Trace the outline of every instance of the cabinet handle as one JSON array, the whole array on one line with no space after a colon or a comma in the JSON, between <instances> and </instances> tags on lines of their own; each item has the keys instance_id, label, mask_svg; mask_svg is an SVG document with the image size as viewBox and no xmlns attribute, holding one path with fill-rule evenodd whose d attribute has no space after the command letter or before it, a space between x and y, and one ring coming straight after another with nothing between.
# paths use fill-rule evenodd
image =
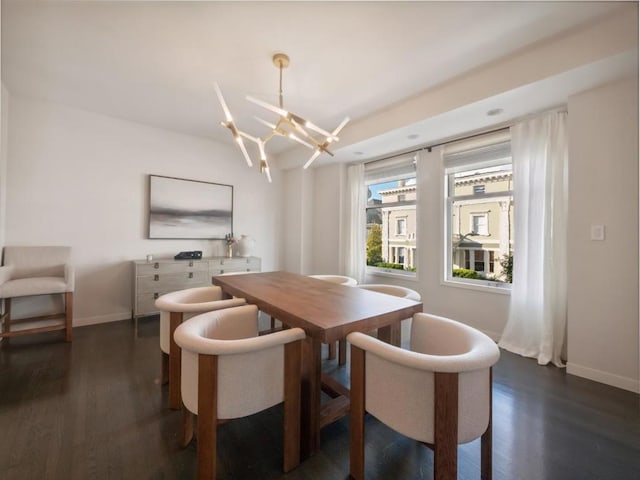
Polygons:
<instances>
[{"instance_id":1,"label":"cabinet handle","mask_svg":"<svg viewBox=\"0 0 640 480\"><path fill-rule=\"evenodd\" d=\"M159 298L159 294L158 293L154 293L154 299L158 299Z\"/></svg>"},{"instance_id":2,"label":"cabinet handle","mask_svg":"<svg viewBox=\"0 0 640 480\"><path fill-rule=\"evenodd\" d=\"M189 267L193 267L193 261L189 261Z\"/></svg>"},{"instance_id":3,"label":"cabinet handle","mask_svg":"<svg viewBox=\"0 0 640 480\"><path fill-rule=\"evenodd\" d=\"M160 275L156 274L154 276L154 281L159 281L159 276Z\"/></svg>"},{"instance_id":4,"label":"cabinet handle","mask_svg":"<svg viewBox=\"0 0 640 480\"><path fill-rule=\"evenodd\" d=\"M159 263L157 262L154 263L154 268L157 269L159 269Z\"/></svg>"},{"instance_id":5,"label":"cabinet handle","mask_svg":"<svg viewBox=\"0 0 640 480\"><path fill-rule=\"evenodd\" d=\"M189 272L188 277L188 278L192 279L190 278L193 278L193 272Z\"/></svg>"}]
</instances>

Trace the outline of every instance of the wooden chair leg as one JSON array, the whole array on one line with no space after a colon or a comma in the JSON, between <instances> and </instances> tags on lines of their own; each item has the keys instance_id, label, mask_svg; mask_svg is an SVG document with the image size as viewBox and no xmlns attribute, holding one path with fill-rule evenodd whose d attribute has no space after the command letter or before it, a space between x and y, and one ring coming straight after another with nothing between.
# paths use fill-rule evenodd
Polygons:
<instances>
[{"instance_id":1,"label":"wooden chair leg","mask_svg":"<svg viewBox=\"0 0 640 480\"><path fill-rule=\"evenodd\" d=\"M65 328L66 338L65 338L67 342L72 342L73 326L73 292L65 292Z\"/></svg>"},{"instance_id":2,"label":"wooden chair leg","mask_svg":"<svg viewBox=\"0 0 640 480\"><path fill-rule=\"evenodd\" d=\"M301 426L300 422L301 410L301 359L302 345L301 341L297 341L285 345L285 352L284 379L285 383L284 404L284 444L283 448L284 452L283 468L284 472L289 472L299 465L300 461L300 438Z\"/></svg>"},{"instance_id":3,"label":"wooden chair leg","mask_svg":"<svg viewBox=\"0 0 640 480\"><path fill-rule=\"evenodd\" d=\"M434 393L435 397L434 412L434 480L457 480L457 456L458 408L458 374L435 372L434 377Z\"/></svg>"},{"instance_id":4,"label":"wooden chair leg","mask_svg":"<svg viewBox=\"0 0 640 480\"><path fill-rule=\"evenodd\" d=\"M198 411L197 432L198 438L197 451L198 479L216 479L217 431L217 356L209 355L199 355L198 362Z\"/></svg>"},{"instance_id":5,"label":"wooden chair leg","mask_svg":"<svg viewBox=\"0 0 640 480\"><path fill-rule=\"evenodd\" d=\"M174 336L175 329L182 323L183 314L180 312L170 312L170 332L169 375L169 408L173 410L179 410L181 407L181 350L175 341Z\"/></svg>"},{"instance_id":6,"label":"wooden chair leg","mask_svg":"<svg viewBox=\"0 0 640 480\"><path fill-rule=\"evenodd\" d=\"M365 404L364 396L365 392L365 354L363 350L355 346L351 345L351 369L350 373L351 381L350 410L350 476L356 480L364 480L364 426Z\"/></svg>"},{"instance_id":7,"label":"wooden chair leg","mask_svg":"<svg viewBox=\"0 0 640 480\"><path fill-rule=\"evenodd\" d=\"M489 398L489 420L487 429L481 437L481 480L492 480L492 367L489 373L489 383L490 387Z\"/></svg>"},{"instance_id":8,"label":"wooden chair leg","mask_svg":"<svg viewBox=\"0 0 640 480\"><path fill-rule=\"evenodd\" d=\"M346 364L347 350L347 344L346 339L341 339L338 343L338 364L341 366Z\"/></svg>"},{"instance_id":9,"label":"wooden chair leg","mask_svg":"<svg viewBox=\"0 0 640 480\"><path fill-rule=\"evenodd\" d=\"M328 344L328 359L331 360L335 359L336 357L336 342L332 342Z\"/></svg>"},{"instance_id":10,"label":"wooden chair leg","mask_svg":"<svg viewBox=\"0 0 640 480\"><path fill-rule=\"evenodd\" d=\"M164 385L168 383L169 381L169 355L161 350L161 384Z\"/></svg>"},{"instance_id":11,"label":"wooden chair leg","mask_svg":"<svg viewBox=\"0 0 640 480\"><path fill-rule=\"evenodd\" d=\"M11 298L4 298L4 309L3 318L2 333L10 333L11 315Z\"/></svg>"}]
</instances>

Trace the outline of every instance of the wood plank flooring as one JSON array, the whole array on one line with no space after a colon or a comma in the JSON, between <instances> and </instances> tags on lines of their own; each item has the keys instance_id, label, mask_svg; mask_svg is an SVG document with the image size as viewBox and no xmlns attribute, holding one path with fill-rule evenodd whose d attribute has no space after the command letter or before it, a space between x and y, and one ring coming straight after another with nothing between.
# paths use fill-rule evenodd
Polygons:
<instances>
[{"instance_id":1,"label":"wood plank flooring","mask_svg":"<svg viewBox=\"0 0 640 480\"><path fill-rule=\"evenodd\" d=\"M66 344L61 333L51 333L13 339L0 345L0 478L4 480L55 479L195 479L196 451L194 442L184 450L179 447L180 413L167 409L167 387L160 384L160 360L157 317L140 318L137 334L131 322L125 321L74 329L74 343ZM640 480L640 396L566 374L562 369L538 366L534 361L504 352L494 372L494 480ZM219 426L218 479L288 479L339 480L348 478L348 416L322 429L320 452L286 475L282 474L282 407L278 406L252 417L231 421ZM366 420L366 475L370 480L433 479L433 455L429 449L401 436L368 416ZM478 441L459 447L459 480L480 479L480 446ZM348 367L338 367L336 360L325 362L324 369L340 381L348 382Z\"/></svg>"}]
</instances>

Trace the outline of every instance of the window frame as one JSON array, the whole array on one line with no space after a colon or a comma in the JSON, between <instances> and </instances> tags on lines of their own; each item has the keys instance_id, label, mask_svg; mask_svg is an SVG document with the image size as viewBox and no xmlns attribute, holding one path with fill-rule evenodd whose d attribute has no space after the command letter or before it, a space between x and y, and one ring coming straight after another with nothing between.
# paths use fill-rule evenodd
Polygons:
<instances>
[{"instance_id":1,"label":"window frame","mask_svg":"<svg viewBox=\"0 0 640 480\"><path fill-rule=\"evenodd\" d=\"M441 283L445 285L476 290L507 294L511 292L512 284L495 279L470 279L453 276L454 252L455 247L453 243L453 216L454 204L466 201L479 204L489 201L499 202L508 201L508 208L506 214L511 223L511 214L514 207L513 170L506 170L511 174L510 189L506 191L488 192L485 185L485 193L478 193L476 189L472 188L469 194L456 196L450 193L454 189L456 173L478 170L492 166L498 167L507 164L512 164L510 146L510 140L507 133L499 141L484 144L466 149L462 148L448 155L445 149L443 153L443 189L444 193L443 212L443 229L444 233L442 257L443 270L441 279ZM495 263L499 262L499 250L485 247L479 249L484 251L484 274L495 274ZM469 212L470 217L468 221L472 227L472 221L471 215L487 214L487 235L469 235L473 237L491 237L489 210L480 208L475 211ZM509 233L508 244L509 254L513 255L514 240L512 235L513 231L509 222ZM491 262L491 255L487 254L489 250L493 252L494 263Z\"/></svg>"},{"instance_id":2,"label":"window frame","mask_svg":"<svg viewBox=\"0 0 640 480\"><path fill-rule=\"evenodd\" d=\"M412 153L372 162L365 165L365 187L369 189L373 185L403 180L407 183L403 186L415 188L415 200L406 200L407 194L399 193L397 201L375 204L371 204L367 201L365 207L365 219L370 210L380 209L380 217L384 216L382 209L386 209L390 212L409 206L415 213L415 227L418 228L418 217L419 213L418 200L419 195L417 181L417 153ZM393 252L393 257L385 261L393 264L393 259L397 257L398 247L404 248L404 260L413 260L413 270L401 270L388 267L381 267L365 264L365 274L370 275L397 277L404 279L416 281L418 279L416 259L417 246L417 232L409 233L409 214L395 219L395 224L389 225L387 244L388 250ZM403 220L405 225L404 233L397 233L397 220ZM373 176L368 176L367 169L371 165L374 170ZM384 218L382 218L380 226L384 226ZM391 172L385 177L385 171ZM368 241L368 233L364 236ZM399 245L400 241L407 243ZM403 188L399 184L397 188Z\"/></svg>"}]
</instances>

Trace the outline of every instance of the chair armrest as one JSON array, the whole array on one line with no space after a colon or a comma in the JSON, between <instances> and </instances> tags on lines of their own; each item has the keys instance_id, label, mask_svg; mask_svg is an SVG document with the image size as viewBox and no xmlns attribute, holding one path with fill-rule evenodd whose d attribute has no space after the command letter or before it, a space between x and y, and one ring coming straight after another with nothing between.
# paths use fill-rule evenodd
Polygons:
<instances>
[{"instance_id":1,"label":"chair armrest","mask_svg":"<svg viewBox=\"0 0 640 480\"><path fill-rule=\"evenodd\" d=\"M74 267L70 264L65 264L64 269L64 275L65 281L67 285L67 291L69 292L73 292L75 287L75 272Z\"/></svg>"},{"instance_id":2,"label":"chair armrest","mask_svg":"<svg viewBox=\"0 0 640 480\"><path fill-rule=\"evenodd\" d=\"M353 345L386 361L410 368L426 371L437 372L447 372L451 373L477 370L489 367L496 363L499 357L499 350L496 345L480 345L466 353L455 355L432 355L419 353L393 346L366 334L356 332L348 335L346 340Z\"/></svg>"},{"instance_id":3,"label":"chair armrest","mask_svg":"<svg viewBox=\"0 0 640 480\"><path fill-rule=\"evenodd\" d=\"M202 335L202 324L207 322L206 318L200 316L183 323L177 328L174 334L174 338L177 344L183 349L201 354L220 355L240 354L257 351L301 340L306 336L304 330L297 328L293 328L270 334L254 337L235 340L221 340L206 338Z\"/></svg>"},{"instance_id":4,"label":"chair armrest","mask_svg":"<svg viewBox=\"0 0 640 480\"><path fill-rule=\"evenodd\" d=\"M13 267L11 266L4 266L0 267L0 285L3 284L11 279L13 271Z\"/></svg>"}]
</instances>

